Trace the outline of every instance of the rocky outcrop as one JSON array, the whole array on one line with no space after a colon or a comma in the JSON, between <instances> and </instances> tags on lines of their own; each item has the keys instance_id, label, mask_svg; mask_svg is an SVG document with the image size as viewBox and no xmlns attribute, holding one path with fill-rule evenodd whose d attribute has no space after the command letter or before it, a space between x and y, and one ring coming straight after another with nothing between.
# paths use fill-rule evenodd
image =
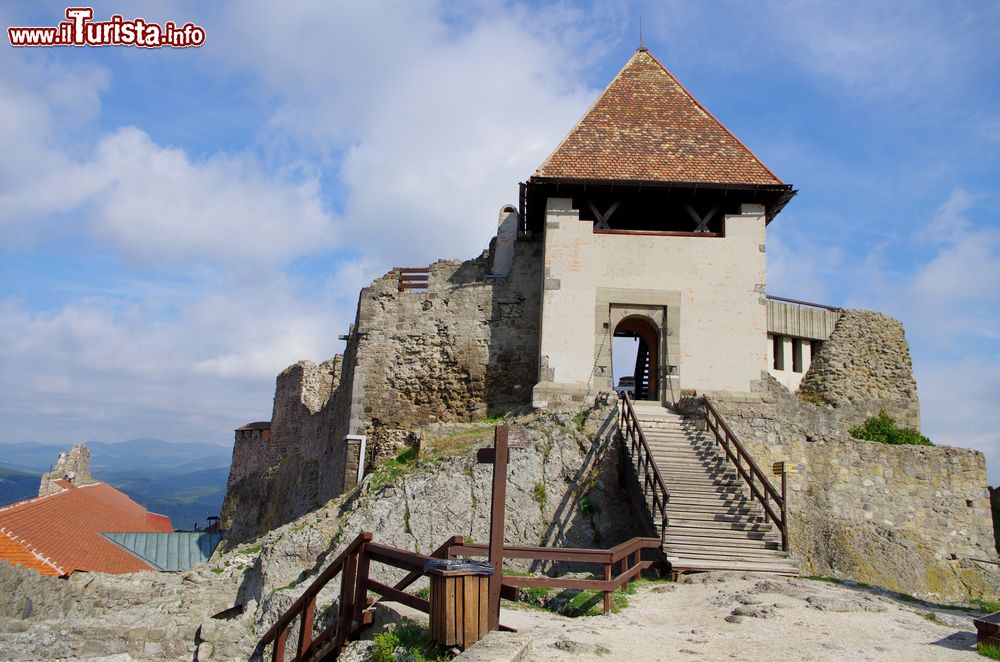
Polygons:
<instances>
[{"instance_id":1,"label":"rocky outcrop","mask_svg":"<svg viewBox=\"0 0 1000 662\"><path fill-rule=\"evenodd\" d=\"M378 542L428 554L448 538L457 534L482 543L488 539L492 465L477 464L474 450L492 443L492 426L445 426L425 434L424 459L394 481L379 485L385 475L378 472L366 477L358 489L291 524L272 531L254 543L262 546L260 557L244 579L240 600L263 602L276 588L303 585L322 564L317 558L331 560L362 531L371 531ZM505 528L507 543L591 548L612 546L641 533L618 481L617 464L613 442L613 408L593 409L581 426L563 414L538 413L514 419L510 436L525 447L511 449L508 475ZM434 449L457 444L465 448L458 454L441 456ZM391 569L379 568L375 572L393 575Z\"/></svg>"},{"instance_id":2,"label":"rocky outcrop","mask_svg":"<svg viewBox=\"0 0 1000 662\"><path fill-rule=\"evenodd\" d=\"M871 311L844 309L840 313L835 329L815 355L799 389L802 394L835 406L852 408L867 416L873 415L884 409L904 425L919 429L919 404L911 357L902 324L889 316Z\"/></svg>"},{"instance_id":3,"label":"rocky outcrop","mask_svg":"<svg viewBox=\"0 0 1000 662\"><path fill-rule=\"evenodd\" d=\"M804 471L788 476L791 554L806 575L826 575L872 584L942 602L986 598L1000 594L1000 574L987 492L984 457L980 452L944 446L892 446L850 438L848 430L862 421L867 412L846 406L804 403L772 379L767 394L758 401L720 401L724 416L762 468L780 460L803 463Z\"/></svg>"},{"instance_id":4,"label":"rocky outcrop","mask_svg":"<svg viewBox=\"0 0 1000 662\"><path fill-rule=\"evenodd\" d=\"M57 460L51 471L42 475L38 497L60 491L64 489L55 483L59 480L63 480L78 486L90 484L96 482L91 476L89 467L90 451L84 444L75 444L68 453L59 453Z\"/></svg>"},{"instance_id":5,"label":"rocky outcrop","mask_svg":"<svg viewBox=\"0 0 1000 662\"><path fill-rule=\"evenodd\" d=\"M78 572L67 580L45 577L0 562L0 651L17 659L71 659L126 654L136 659L247 659L260 636L330 561L362 531L371 531L378 542L411 550L431 551L452 535L487 541L491 466L476 463L475 450L492 442L493 426L483 424L445 424L423 430L420 459L394 477L384 471L371 474L357 488L315 510L244 545L235 545L184 575L143 573L117 576ZM524 447L511 449L507 496L506 543L606 548L635 535L636 529L620 487L612 441L614 409L606 406L577 418L541 413L511 419L511 437ZM340 585L334 584L321 594L318 624L323 624ZM393 569L375 564L371 573L382 580L398 576Z\"/></svg>"}]
</instances>

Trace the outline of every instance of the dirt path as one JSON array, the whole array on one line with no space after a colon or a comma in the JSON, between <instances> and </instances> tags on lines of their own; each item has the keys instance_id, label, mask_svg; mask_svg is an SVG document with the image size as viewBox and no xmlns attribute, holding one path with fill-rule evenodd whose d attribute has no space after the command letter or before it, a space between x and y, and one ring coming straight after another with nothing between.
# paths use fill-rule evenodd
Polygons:
<instances>
[{"instance_id":1,"label":"dirt path","mask_svg":"<svg viewBox=\"0 0 1000 662\"><path fill-rule=\"evenodd\" d=\"M871 591L806 579L770 578L758 575L710 574L688 578L689 583L645 585L629 598L630 606L617 614L572 619L536 610L504 609L502 621L531 636L534 660L743 660L753 662L797 660L839 660L973 661L983 659L974 651L975 637L970 615L957 611L941 611L879 595ZM925 615L933 611L935 621Z\"/></svg>"}]
</instances>

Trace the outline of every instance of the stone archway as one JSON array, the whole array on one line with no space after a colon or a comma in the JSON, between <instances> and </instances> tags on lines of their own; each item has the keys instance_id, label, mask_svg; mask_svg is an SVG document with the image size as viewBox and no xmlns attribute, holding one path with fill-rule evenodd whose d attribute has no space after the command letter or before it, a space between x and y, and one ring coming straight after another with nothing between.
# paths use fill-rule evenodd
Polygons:
<instances>
[{"instance_id":1,"label":"stone archway","mask_svg":"<svg viewBox=\"0 0 1000 662\"><path fill-rule=\"evenodd\" d=\"M626 337L638 339L639 344L634 371L635 400L659 400L659 334L655 325L645 316L631 315L621 320L615 327L613 333L613 337Z\"/></svg>"}]
</instances>

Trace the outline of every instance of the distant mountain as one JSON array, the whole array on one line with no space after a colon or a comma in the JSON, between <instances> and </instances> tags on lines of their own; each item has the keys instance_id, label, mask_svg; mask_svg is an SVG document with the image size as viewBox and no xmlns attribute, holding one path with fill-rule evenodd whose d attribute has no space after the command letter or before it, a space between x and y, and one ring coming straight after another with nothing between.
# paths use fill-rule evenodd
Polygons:
<instances>
[{"instance_id":1,"label":"distant mountain","mask_svg":"<svg viewBox=\"0 0 1000 662\"><path fill-rule=\"evenodd\" d=\"M222 506L232 453L231 448L199 443L175 443L153 438L139 438L117 443L93 441L84 442L91 451L91 473L95 479L106 482L124 492L151 511L168 515L176 528L190 529L195 523L204 524L206 517L218 514ZM0 445L0 505L35 496L39 486L40 474L50 470L59 453L68 451L72 444L48 444L19 443Z\"/></svg>"},{"instance_id":2,"label":"distant mountain","mask_svg":"<svg viewBox=\"0 0 1000 662\"><path fill-rule=\"evenodd\" d=\"M40 475L0 467L0 506L13 502L36 496L39 489Z\"/></svg>"},{"instance_id":3,"label":"distant mountain","mask_svg":"<svg viewBox=\"0 0 1000 662\"><path fill-rule=\"evenodd\" d=\"M230 466L232 450L228 447L192 442L175 443L153 438L138 438L116 443L93 441L84 442L91 452L91 473L104 470L115 471L132 471L140 468L149 470L166 469L175 469L183 465L205 468L217 466ZM49 471L59 453L68 451L72 444L13 443L0 445L0 466L31 472L43 473Z\"/></svg>"}]
</instances>

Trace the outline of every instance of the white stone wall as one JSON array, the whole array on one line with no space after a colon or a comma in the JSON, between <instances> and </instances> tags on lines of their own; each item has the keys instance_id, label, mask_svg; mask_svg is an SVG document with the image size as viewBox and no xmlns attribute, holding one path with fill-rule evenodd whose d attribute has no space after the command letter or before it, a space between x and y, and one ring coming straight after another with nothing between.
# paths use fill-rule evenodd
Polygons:
<instances>
[{"instance_id":1,"label":"white stone wall","mask_svg":"<svg viewBox=\"0 0 1000 662\"><path fill-rule=\"evenodd\" d=\"M767 334L768 341L767 345L768 353L768 372L780 383L792 392L797 392L801 383L811 364L812 350L812 340L801 338L794 338L778 334ZM794 352L794 346L797 339L801 344L801 362L799 371L795 371ZM775 337L779 338L779 349L782 353L781 369L775 368Z\"/></svg>"},{"instance_id":2,"label":"white stone wall","mask_svg":"<svg viewBox=\"0 0 1000 662\"><path fill-rule=\"evenodd\" d=\"M661 363L679 366L679 388L703 391L750 392L759 382L767 364L765 284L765 220L763 206L744 205L744 214L725 216L723 237L674 236L630 234L594 234L592 222L581 220L569 199L549 198L546 213L540 383L535 390L535 404L542 404L544 394L562 391L595 391L610 387L610 367L601 348L606 333L608 347L613 329L604 329L599 318L603 313L596 304L599 287L663 293L665 298L676 297L681 311L668 311L668 318L679 312L680 328L670 330L679 336L679 356L671 356Z\"/></svg>"}]
</instances>

